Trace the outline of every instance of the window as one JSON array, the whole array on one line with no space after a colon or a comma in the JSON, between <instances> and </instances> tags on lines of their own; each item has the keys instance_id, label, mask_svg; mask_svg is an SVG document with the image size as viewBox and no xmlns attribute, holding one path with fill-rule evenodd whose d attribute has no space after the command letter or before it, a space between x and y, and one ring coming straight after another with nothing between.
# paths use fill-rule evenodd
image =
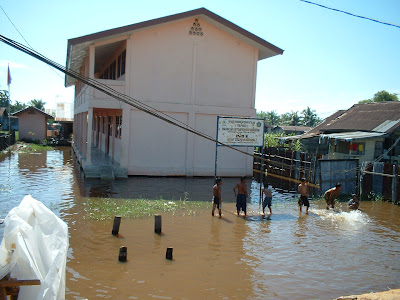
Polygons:
<instances>
[{"instance_id":1,"label":"window","mask_svg":"<svg viewBox=\"0 0 400 300\"><path fill-rule=\"evenodd\" d=\"M125 74L126 58L126 50L124 50L121 55L122 55L121 64L121 76Z\"/></svg>"},{"instance_id":2,"label":"window","mask_svg":"<svg viewBox=\"0 0 400 300\"><path fill-rule=\"evenodd\" d=\"M121 75L121 68L122 58L122 54L118 56L117 65L117 77L118 79Z\"/></svg>"},{"instance_id":3,"label":"window","mask_svg":"<svg viewBox=\"0 0 400 300\"><path fill-rule=\"evenodd\" d=\"M109 79L115 80L116 78L116 61L113 61L111 65L110 64Z\"/></svg>"},{"instance_id":4,"label":"window","mask_svg":"<svg viewBox=\"0 0 400 300\"><path fill-rule=\"evenodd\" d=\"M350 143L348 142L340 141L339 140L335 146L335 148L334 152L342 153L347 154L349 153L350 147Z\"/></svg>"},{"instance_id":5,"label":"window","mask_svg":"<svg viewBox=\"0 0 400 300\"><path fill-rule=\"evenodd\" d=\"M361 143L351 143L350 146L350 155L364 155L365 153L365 142Z\"/></svg>"},{"instance_id":6,"label":"window","mask_svg":"<svg viewBox=\"0 0 400 300\"><path fill-rule=\"evenodd\" d=\"M112 136L113 128L112 130L113 126L113 118L114 117L110 116L108 118L109 129L109 133L108 131L109 136Z\"/></svg>"},{"instance_id":7,"label":"window","mask_svg":"<svg viewBox=\"0 0 400 300\"><path fill-rule=\"evenodd\" d=\"M121 138L122 124L122 116L116 116L115 127L115 137L120 139Z\"/></svg>"},{"instance_id":8,"label":"window","mask_svg":"<svg viewBox=\"0 0 400 300\"><path fill-rule=\"evenodd\" d=\"M102 128L102 132L104 135L106 131L105 127L106 129L106 118L104 115L103 120L102 126L103 124Z\"/></svg>"},{"instance_id":9,"label":"window","mask_svg":"<svg viewBox=\"0 0 400 300\"><path fill-rule=\"evenodd\" d=\"M109 79L114 80L120 77L125 74L126 56L126 50L125 50L118 56L119 57L115 60L109 65L107 67L99 77L101 79Z\"/></svg>"}]
</instances>

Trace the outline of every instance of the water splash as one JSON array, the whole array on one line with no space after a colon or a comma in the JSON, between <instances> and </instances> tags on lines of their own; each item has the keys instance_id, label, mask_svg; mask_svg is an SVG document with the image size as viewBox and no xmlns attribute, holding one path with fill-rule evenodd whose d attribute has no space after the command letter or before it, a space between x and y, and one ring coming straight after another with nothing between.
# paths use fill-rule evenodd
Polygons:
<instances>
[{"instance_id":1,"label":"water splash","mask_svg":"<svg viewBox=\"0 0 400 300\"><path fill-rule=\"evenodd\" d=\"M326 220L330 220L334 222L343 223L345 224L343 225L364 225L368 224L371 220L368 216L361 211L359 210L346 211L338 210L315 209L311 209L310 211L315 214L321 217L321 219Z\"/></svg>"}]
</instances>

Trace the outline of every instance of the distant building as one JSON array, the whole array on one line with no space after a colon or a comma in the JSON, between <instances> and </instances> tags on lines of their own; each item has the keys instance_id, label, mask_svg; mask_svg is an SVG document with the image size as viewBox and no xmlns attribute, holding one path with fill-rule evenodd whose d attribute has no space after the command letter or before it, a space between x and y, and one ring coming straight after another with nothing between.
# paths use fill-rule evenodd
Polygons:
<instances>
[{"instance_id":1,"label":"distant building","mask_svg":"<svg viewBox=\"0 0 400 300\"><path fill-rule=\"evenodd\" d=\"M22 140L24 139L34 141L39 140L37 141L43 142L43 140L47 138L47 123L49 119L53 119L54 117L34 107L31 106L24 109L14 113L11 115L18 117L19 129L19 139Z\"/></svg>"},{"instance_id":2,"label":"distant building","mask_svg":"<svg viewBox=\"0 0 400 300\"><path fill-rule=\"evenodd\" d=\"M256 36L206 9L202 8L195 10L75 38L68 41L67 58L67 68L100 82L153 108L166 114L187 125L212 137L216 137L217 116L255 117L255 94L257 61L284 53L281 49ZM141 175L212 176L214 172L215 144L164 122L98 91L67 75L65 86L75 86L74 119L74 149L83 168L92 165L91 148L95 147L127 169L128 175ZM252 175L252 158L222 147L219 151L218 175L227 176ZM249 153L254 152L252 147L240 148Z\"/></svg>"},{"instance_id":3,"label":"distant building","mask_svg":"<svg viewBox=\"0 0 400 300\"><path fill-rule=\"evenodd\" d=\"M400 102L396 101L384 102L352 105L351 109L338 111L326 119L319 125L302 135L294 137L288 137L283 139L288 140L301 139L302 143L308 152L325 154L327 159L359 159L360 162L365 161L373 161L377 158L383 158L379 161L394 163L399 163L400 159ZM389 152L385 154L389 148Z\"/></svg>"},{"instance_id":4,"label":"distant building","mask_svg":"<svg viewBox=\"0 0 400 300\"><path fill-rule=\"evenodd\" d=\"M5 107L0 107L0 130L4 131L8 131L9 129L14 130L18 130L18 119L12 116L9 116L8 109ZM11 126L9 125L10 123L11 121Z\"/></svg>"},{"instance_id":5,"label":"distant building","mask_svg":"<svg viewBox=\"0 0 400 300\"><path fill-rule=\"evenodd\" d=\"M303 134L310 130L311 128L312 127L302 126L298 126L282 125L278 125L274 127L271 130L272 133L283 133L287 135L293 134L296 135Z\"/></svg>"}]
</instances>

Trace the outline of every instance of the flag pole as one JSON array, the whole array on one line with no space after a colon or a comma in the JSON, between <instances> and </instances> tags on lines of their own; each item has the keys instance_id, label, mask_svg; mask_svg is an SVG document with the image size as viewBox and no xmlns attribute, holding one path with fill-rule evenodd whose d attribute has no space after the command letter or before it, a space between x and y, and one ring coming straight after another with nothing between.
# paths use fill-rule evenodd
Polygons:
<instances>
[{"instance_id":1,"label":"flag pole","mask_svg":"<svg viewBox=\"0 0 400 300\"><path fill-rule=\"evenodd\" d=\"M10 92L11 76L9 67L9 63L8 66L7 80L8 90L8 113L9 123L8 130L10 135L11 133L11 114L10 109L11 101Z\"/></svg>"}]
</instances>

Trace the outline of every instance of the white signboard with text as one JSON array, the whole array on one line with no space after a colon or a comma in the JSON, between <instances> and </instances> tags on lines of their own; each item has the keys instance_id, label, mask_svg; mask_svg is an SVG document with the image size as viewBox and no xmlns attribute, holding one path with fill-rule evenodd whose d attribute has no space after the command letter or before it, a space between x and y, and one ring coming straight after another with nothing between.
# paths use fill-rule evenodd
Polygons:
<instances>
[{"instance_id":1,"label":"white signboard with text","mask_svg":"<svg viewBox=\"0 0 400 300\"><path fill-rule=\"evenodd\" d=\"M263 146L264 138L264 120L262 119L243 118L233 117L218 117L217 140L222 143L232 146Z\"/></svg>"}]
</instances>

